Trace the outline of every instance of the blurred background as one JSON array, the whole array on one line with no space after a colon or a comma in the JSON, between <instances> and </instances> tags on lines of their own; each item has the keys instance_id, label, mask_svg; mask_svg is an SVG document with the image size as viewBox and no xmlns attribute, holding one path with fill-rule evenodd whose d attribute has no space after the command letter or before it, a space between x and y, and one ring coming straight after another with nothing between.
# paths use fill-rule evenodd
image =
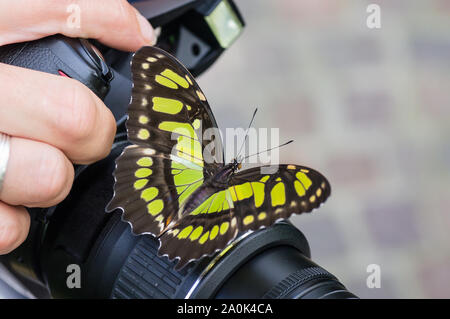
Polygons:
<instances>
[{"instance_id":1,"label":"blurred background","mask_svg":"<svg viewBox=\"0 0 450 319\"><path fill-rule=\"evenodd\" d=\"M246 127L255 107L260 107L254 127L266 128L279 127L281 141L294 139L295 143L280 149L280 162L300 164L315 168L327 176L332 186L332 196L320 209L312 214L292 217L292 222L303 231L310 243L313 260L337 276L351 291L364 298L450 298L450 292L450 18L450 2L446 0L347 1L327 0L235 0L248 24L243 35L199 81L211 105L221 128ZM369 29L366 24L367 6L376 2L381 8L381 29ZM369 264L378 264L381 270L381 288L369 289L366 284Z\"/></svg>"}]
</instances>

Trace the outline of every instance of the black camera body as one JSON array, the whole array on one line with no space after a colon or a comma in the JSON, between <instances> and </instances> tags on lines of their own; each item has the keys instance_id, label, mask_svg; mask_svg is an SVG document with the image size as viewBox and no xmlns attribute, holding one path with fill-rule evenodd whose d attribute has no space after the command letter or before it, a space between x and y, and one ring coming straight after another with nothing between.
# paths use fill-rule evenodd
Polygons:
<instances>
[{"instance_id":1,"label":"black camera body","mask_svg":"<svg viewBox=\"0 0 450 319\"><path fill-rule=\"evenodd\" d=\"M179 271L174 269L175 263L157 255L159 241L149 235L133 235L129 225L121 220L121 212L105 213L105 207L112 197L113 192L115 160L128 144L125 126L126 112L131 93L131 76L129 67L132 54L118 51L81 39L69 39L58 35L39 40L0 47L0 62L74 78L82 82L100 97L112 111L117 121L117 134L110 155L101 161L88 166L75 166L76 178L71 192L61 204L47 209L29 209L32 221L28 238L20 247L8 255L0 257L0 262L37 297L74 298L324 298L355 298L335 277L311 261L309 245L303 234L288 221L278 223L269 228L241 235L220 253L191 263ZM176 56L196 76L203 72L228 48L238 35L212 27L209 19L216 10L242 28L245 23L233 2L229 0L183 1L153 0L135 3L136 7L149 19L153 26L162 28L157 45ZM79 274L79 282L72 280L75 273Z\"/></svg>"}]
</instances>

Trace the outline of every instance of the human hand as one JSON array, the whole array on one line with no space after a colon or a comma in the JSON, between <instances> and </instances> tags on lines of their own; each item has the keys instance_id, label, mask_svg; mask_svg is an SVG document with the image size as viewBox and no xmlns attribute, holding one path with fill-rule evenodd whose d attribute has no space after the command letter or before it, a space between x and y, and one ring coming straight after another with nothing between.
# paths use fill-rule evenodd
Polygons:
<instances>
[{"instance_id":1,"label":"human hand","mask_svg":"<svg viewBox=\"0 0 450 319\"><path fill-rule=\"evenodd\" d=\"M11 136L9 143L9 156L2 185L0 189L0 254L5 254L19 246L26 238L30 222L28 213L24 207L50 207L62 201L68 194L72 185L74 176L73 163L88 164L105 157L109 152L114 138L116 127L113 115L100 99L84 85L72 79L7 65L0 63L0 132ZM123 50L134 51L145 45L152 45L155 41L154 33L149 23L126 0L79 0L75 1L49 0L16 0L14 1L0 1L0 45L32 40L59 33L69 36L96 39L108 46ZM74 12L79 14L79 26L74 25L67 20Z\"/></svg>"}]
</instances>

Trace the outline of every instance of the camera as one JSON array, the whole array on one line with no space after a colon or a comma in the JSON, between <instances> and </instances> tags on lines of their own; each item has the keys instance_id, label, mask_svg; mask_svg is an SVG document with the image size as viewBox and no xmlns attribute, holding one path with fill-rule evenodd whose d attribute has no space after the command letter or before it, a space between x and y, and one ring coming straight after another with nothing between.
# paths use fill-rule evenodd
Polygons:
<instances>
[{"instance_id":1,"label":"camera","mask_svg":"<svg viewBox=\"0 0 450 319\"><path fill-rule=\"evenodd\" d=\"M82 82L100 97L111 110L117 120L117 133L109 157L91 165L75 167L75 180L69 196L59 205L44 209L28 209L32 222L27 240L16 250L0 259L5 268L35 296L41 298L284 298L292 299L309 298L356 298L337 278L312 261L308 243L302 232L287 221L277 223L271 227L239 236L223 250L215 255L192 262L180 270L175 270L175 262L157 256L159 240L147 235L134 236L128 224L122 221L120 212L105 213L105 207L110 200L113 192L115 160L129 144L125 127L126 113L131 94L130 53L121 52L84 39L70 39L57 35L35 41L4 46L0 48L0 62L74 78ZM149 19L153 26L162 28L157 46L176 56L196 77L210 67L217 59L239 36L246 24L232 0L191 0L185 1L151 0L147 1L131 1L140 12ZM74 270L79 274L79 282L70 282Z\"/></svg>"}]
</instances>

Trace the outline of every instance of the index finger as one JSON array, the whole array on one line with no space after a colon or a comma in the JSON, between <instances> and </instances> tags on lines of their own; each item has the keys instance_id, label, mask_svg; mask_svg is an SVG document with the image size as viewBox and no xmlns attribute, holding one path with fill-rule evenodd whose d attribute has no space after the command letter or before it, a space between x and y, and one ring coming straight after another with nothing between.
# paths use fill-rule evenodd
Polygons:
<instances>
[{"instance_id":1,"label":"index finger","mask_svg":"<svg viewBox=\"0 0 450 319\"><path fill-rule=\"evenodd\" d=\"M135 51L145 45L153 45L155 41L155 35L152 28L147 20L125 0L16 0L12 1L0 1L0 45L32 40L59 33L72 37L76 37L96 39L108 46L127 51Z\"/></svg>"}]
</instances>

